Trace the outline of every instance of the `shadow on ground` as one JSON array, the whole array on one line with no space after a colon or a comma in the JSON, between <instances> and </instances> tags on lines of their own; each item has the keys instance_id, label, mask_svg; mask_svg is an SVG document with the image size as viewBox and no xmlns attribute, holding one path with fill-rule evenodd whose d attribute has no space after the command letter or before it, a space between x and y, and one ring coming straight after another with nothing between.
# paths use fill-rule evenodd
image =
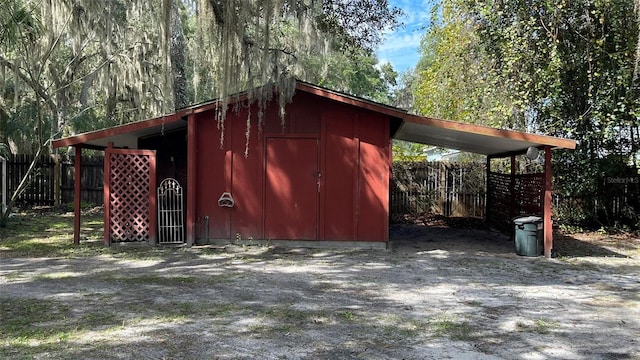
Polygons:
<instances>
[{"instance_id":1,"label":"shadow on ground","mask_svg":"<svg viewBox=\"0 0 640 360\"><path fill-rule=\"evenodd\" d=\"M392 224L389 231L390 247L395 250L406 249L422 250L429 249L433 250L437 249L451 251L459 253L468 252L484 252L498 254L514 254L515 246L510 234L505 234L489 228L485 224L483 219L477 218L431 216L413 219L409 222ZM602 234L597 233L566 234L555 232L552 257L606 257L629 258L629 254L639 247L639 239L629 235Z\"/></svg>"},{"instance_id":2,"label":"shadow on ground","mask_svg":"<svg viewBox=\"0 0 640 360\"><path fill-rule=\"evenodd\" d=\"M624 240L618 241L612 241L612 237L607 235L593 236L588 240L580 239L571 235L559 234L554 234L554 244L553 257L606 257L629 258L629 256L622 253L626 250L630 250L632 245L633 239L627 239L628 243L626 245Z\"/></svg>"}]
</instances>

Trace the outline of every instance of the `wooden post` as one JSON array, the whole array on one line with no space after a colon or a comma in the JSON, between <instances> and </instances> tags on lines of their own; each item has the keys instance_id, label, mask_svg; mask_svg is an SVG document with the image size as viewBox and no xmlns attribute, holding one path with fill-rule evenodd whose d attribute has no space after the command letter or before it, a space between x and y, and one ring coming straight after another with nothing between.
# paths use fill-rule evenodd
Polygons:
<instances>
[{"instance_id":1,"label":"wooden post","mask_svg":"<svg viewBox=\"0 0 640 360\"><path fill-rule=\"evenodd\" d=\"M510 226L513 218L517 215L516 202L515 186L516 180L516 170L517 164L515 155L511 155L510 184L509 193L510 191L509 216Z\"/></svg>"},{"instance_id":2,"label":"wooden post","mask_svg":"<svg viewBox=\"0 0 640 360\"><path fill-rule=\"evenodd\" d=\"M545 176L544 203L543 217L544 225L544 256L547 258L551 258L551 251L553 247L553 228L551 208L552 204L552 171L551 146L544 146L545 160L545 168L544 172Z\"/></svg>"},{"instance_id":3,"label":"wooden post","mask_svg":"<svg viewBox=\"0 0 640 360\"><path fill-rule=\"evenodd\" d=\"M492 157L488 156L486 158L486 175L485 173L486 179L485 204L485 223L488 224L491 222L489 209L491 205L491 195L492 197L490 186L491 158Z\"/></svg>"},{"instance_id":4,"label":"wooden post","mask_svg":"<svg viewBox=\"0 0 640 360\"><path fill-rule=\"evenodd\" d=\"M103 241L104 245L109 246L110 244L110 187L111 165L110 156L111 154L109 150L113 148L113 142L109 142L105 151L104 160L104 170L103 174L104 178L103 193L104 215L104 236Z\"/></svg>"},{"instance_id":5,"label":"wooden post","mask_svg":"<svg viewBox=\"0 0 640 360\"><path fill-rule=\"evenodd\" d=\"M196 202L196 175L197 154L196 149L196 133L196 119L194 114L189 114L188 116L187 135L187 188L186 230L187 246L193 246L195 238L194 235Z\"/></svg>"},{"instance_id":6,"label":"wooden post","mask_svg":"<svg viewBox=\"0 0 640 360\"><path fill-rule=\"evenodd\" d=\"M74 170L75 174L74 181L74 244L79 246L80 240L81 214L81 187L82 173L81 175L82 167L82 144L75 145L75 157Z\"/></svg>"},{"instance_id":7,"label":"wooden post","mask_svg":"<svg viewBox=\"0 0 640 360\"><path fill-rule=\"evenodd\" d=\"M60 206L61 202L61 171L60 156L57 147L53 156L54 162L54 206Z\"/></svg>"},{"instance_id":8,"label":"wooden post","mask_svg":"<svg viewBox=\"0 0 640 360\"><path fill-rule=\"evenodd\" d=\"M152 150L153 154L149 156L150 173L149 200L149 241L150 245L155 245L158 243L157 230L157 196L156 163L156 151Z\"/></svg>"},{"instance_id":9,"label":"wooden post","mask_svg":"<svg viewBox=\"0 0 640 360\"><path fill-rule=\"evenodd\" d=\"M439 164L440 184L439 183L440 191L440 195L439 197L440 199L439 203L441 214L447 216L446 211L447 201L447 179L448 175L447 168L441 161Z\"/></svg>"}]
</instances>

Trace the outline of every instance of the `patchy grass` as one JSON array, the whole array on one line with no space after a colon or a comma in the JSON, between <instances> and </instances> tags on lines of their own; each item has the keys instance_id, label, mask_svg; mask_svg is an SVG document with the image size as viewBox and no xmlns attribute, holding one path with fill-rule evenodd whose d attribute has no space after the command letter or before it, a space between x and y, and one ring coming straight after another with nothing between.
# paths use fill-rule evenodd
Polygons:
<instances>
[{"instance_id":1,"label":"patchy grass","mask_svg":"<svg viewBox=\"0 0 640 360\"><path fill-rule=\"evenodd\" d=\"M382 338L390 340L399 341L406 338L413 338L421 334L426 334L428 326L422 322L402 316L394 315L385 315L381 322Z\"/></svg>"},{"instance_id":2,"label":"patchy grass","mask_svg":"<svg viewBox=\"0 0 640 360\"><path fill-rule=\"evenodd\" d=\"M80 245L76 246L73 242L73 213L62 213L54 211L29 211L17 213L9 219L6 227L0 229L0 258L11 258L28 257L32 258L45 257L54 257L61 258L97 256L106 254L122 260L155 260L164 259L167 255L179 252L188 252L183 247L152 247L145 245L137 246L128 244L124 245L104 246L103 241L103 217L102 212L92 210L82 216ZM216 249L198 249L201 254L211 254L220 251ZM193 250L188 250L193 254Z\"/></svg>"},{"instance_id":3,"label":"patchy grass","mask_svg":"<svg viewBox=\"0 0 640 360\"><path fill-rule=\"evenodd\" d=\"M466 321L464 321L452 315L446 314L441 314L433 318L429 323L429 327L435 337L448 337L452 340L463 341L471 340L473 331L472 326Z\"/></svg>"},{"instance_id":4,"label":"patchy grass","mask_svg":"<svg viewBox=\"0 0 640 360\"><path fill-rule=\"evenodd\" d=\"M10 357L18 348L20 354L25 356L34 353L39 353L49 348L54 348L65 342L80 331L76 323L67 321L71 315L70 308L55 301L27 298L5 298L0 300L0 357Z\"/></svg>"},{"instance_id":5,"label":"patchy grass","mask_svg":"<svg viewBox=\"0 0 640 360\"><path fill-rule=\"evenodd\" d=\"M99 328L106 327L108 328L122 325L125 320L121 315L117 314L106 309L101 309L99 310L87 312L82 315L80 319L80 323L82 323L84 327L91 328Z\"/></svg>"},{"instance_id":6,"label":"patchy grass","mask_svg":"<svg viewBox=\"0 0 640 360\"><path fill-rule=\"evenodd\" d=\"M480 351L509 359L515 344L566 342L569 332L563 331L566 314L558 312L525 316L531 308L555 307L560 300L577 311L576 321L592 323L593 333L576 336L579 345L566 345L577 354L598 349L611 338L613 342L604 346L636 358L635 337L637 323L630 320L638 310L637 261L600 250L601 257L568 257L561 261L531 260L508 254L474 256L453 249L431 251L428 243L386 252L338 250L286 250L247 246L179 248L139 246L102 246L102 215L90 214L84 218L82 244L77 247L72 244L72 215L64 213L24 213L12 218L9 228L0 229L0 355L0 359L63 358L180 358L191 359L220 357L283 358L293 354L313 358L419 358L428 349L451 346L464 357L472 358ZM544 346L527 347L532 357L546 357ZM589 296L575 300L571 292L579 289ZM615 251L633 243L621 241ZM627 307L629 312L620 313L614 308ZM540 292L549 290L549 296L539 297ZM451 341L469 343L461 347ZM571 245L584 245L576 240Z\"/></svg>"},{"instance_id":7,"label":"patchy grass","mask_svg":"<svg viewBox=\"0 0 640 360\"><path fill-rule=\"evenodd\" d=\"M549 334L554 330L559 328L560 324L556 321L540 318L530 323L526 323L521 321L516 323L516 330L522 332L527 332L541 334Z\"/></svg>"},{"instance_id":8,"label":"patchy grass","mask_svg":"<svg viewBox=\"0 0 640 360\"><path fill-rule=\"evenodd\" d=\"M344 311L341 311L337 313L338 317L346 321L354 321L357 315L353 312L348 310Z\"/></svg>"},{"instance_id":9,"label":"patchy grass","mask_svg":"<svg viewBox=\"0 0 640 360\"><path fill-rule=\"evenodd\" d=\"M6 227L0 229L0 257L56 257L89 256L98 255L107 251L99 239L102 235L103 219L100 213L93 213L83 216L81 231L82 244L76 247L73 243L73 213L41 212L30 211L17 213L9 219Z\"/></svg>"},{"instance_id":10,"label":"patchy grass","mask_svg":"<svg viewBox=\"0 0 640 360\"><path fill-rule=\"evenodd\" d=\"M302 310L296 309L290 306L277 306L264 309L260 312L264 318L278 321L299 323L312 322L313 318L320 316L316 311L310 310Z\"/></svg>"},{"instance_id":11,"label":"patchy grass","mask_svg":"<svg viewBox=\"0 0 640 360\"><path fill-rule=\"evenodd\" d=\"M119 283L131 285L146 285L169 286L179 286L195 284L199 279L192 276L165 276L153 274L136 275L126 274L116 271L112 271L108 272L104 272L99 274L96 278L106 282Z\"/></svg>"},{"instance_id":12,"label":"patchy grass","mask_svg":"<svg viewBox=\"0 0 640 360\"><path fill-rule=\"evenodd\" d=\"M196 286L200 287L206 285L215 285L223 283L230 283L235 275L232 274L209 275L205 278L196 276L147 274L139 275L125 274L117 271L101 272L95 278L107 282L131 285L147 285L158 286L175 287Z\"/></svg>"},{"instance_id":13,"label":"patchy grass","mask_svg":"<svg viewBox=\"0 0 640 360\"><path fill-rule=\"evenodd\" d=\"M55 353L64 348L74 349L74 342L94 331L104 334L121 331L131 326L146 321L160 324L181 323L193 319L204 318L213 319L230 317L234 313L244 311L238 304L211 302L170 302L152 305L133 302L111 302L109 306L94 306L76 312L71 306L52 300L29 298L0 298L0 358L13 358L19 353L19 358L31 358L31 354ZM303 314L278 310L269 313L277 319L303 319ZM285 321L268 329L288 327L290 331L296 326L295 322Z\"/></svg>"}]
</instances>

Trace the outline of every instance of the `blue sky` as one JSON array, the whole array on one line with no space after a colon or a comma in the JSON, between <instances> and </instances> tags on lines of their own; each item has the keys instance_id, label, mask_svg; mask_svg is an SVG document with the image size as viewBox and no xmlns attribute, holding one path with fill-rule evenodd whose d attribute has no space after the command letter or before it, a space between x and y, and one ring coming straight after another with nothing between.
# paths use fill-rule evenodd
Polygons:
<instances>
[{"instance_id":1,"label":"blue sky","mask_svg":"<svg viewBox=\"0 0 640 360\"><path fill-rule=\"evenodd\" d=\"M396 30L385 34L385 39L376 51L380 63L390 62L396 71L403 72L410 68L414 68L420 58L420 41L430 20L430 11L433 0L390 0L390 5L401 8L404 12L404 16L399 20L405 25Z\"/></svg>"}]
</instances>

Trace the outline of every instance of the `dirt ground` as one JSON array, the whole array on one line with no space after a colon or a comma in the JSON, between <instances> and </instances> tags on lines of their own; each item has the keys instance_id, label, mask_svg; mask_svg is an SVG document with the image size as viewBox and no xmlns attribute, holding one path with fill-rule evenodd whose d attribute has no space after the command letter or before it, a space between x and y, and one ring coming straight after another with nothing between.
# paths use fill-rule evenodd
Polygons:
<instances>
[{"instance_id":1,"label":"dirt ground","mask_svg":"<svg viewBox=\"0 0 640 360\"><path fill-rule=\"evenodd\" d=\"M557 238L554 259L516 256L512 242L503 235L485 229L463 228L453 229L443 224L432 226L398 226L391 228L392 250L277 248L266 246L239 246L156 249L134 251L105 251L102 255L51 257L0 257L0 321L6 324L0 328L0 358L72 359L527 359L640 359L640 240L631 236L582 235Z\"/></svg>"}]
</instances>

